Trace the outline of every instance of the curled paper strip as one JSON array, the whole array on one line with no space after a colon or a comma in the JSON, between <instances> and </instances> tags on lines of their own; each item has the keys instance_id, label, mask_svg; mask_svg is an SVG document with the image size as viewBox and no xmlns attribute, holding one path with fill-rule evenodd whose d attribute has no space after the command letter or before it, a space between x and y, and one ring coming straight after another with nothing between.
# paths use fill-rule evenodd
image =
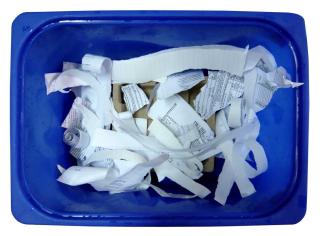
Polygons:
<instances>
[{"instance_id":1,"label":"curled paper strip","mask_svg":"<svg viewBox=\"0 0 320 236\"><path fill-rule=\"evenodd\" d=\"M64 137L63 139L65 143L72 147L77 148L85 148L89 146L90 141L90 137L87 133L80 130L80 129L73 128L71 129L67 129L64 133Z\"/></svg>"}]
</instances>

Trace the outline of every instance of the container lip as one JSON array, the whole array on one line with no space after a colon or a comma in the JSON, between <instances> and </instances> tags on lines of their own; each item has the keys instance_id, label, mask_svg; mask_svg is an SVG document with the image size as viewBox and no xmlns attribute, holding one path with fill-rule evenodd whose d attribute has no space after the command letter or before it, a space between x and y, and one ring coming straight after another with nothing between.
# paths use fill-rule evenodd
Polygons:
<instances>
[{"instance_id":1,"label":"container lip","mask_svg":"<svg viewBox=\"0 0 320 236\"><path fill-rule=\"evenodd\" d=\"M10 104L11 130L10 134L11 144L11 207L13 216L21 223L32 224L93 225L178 225L250 225L273 224L290 224L297 223L304 217L306 210L308 138L308 113L309 109L308 86L308 55L304 19L299 15L292 13L248 12L208 11L85 11L79 12L30 12L22 13L16 17L12 24L11 72ZM168 217L159 221L160 217L152 219L123 217L79 218L65 217L54 214L40 206L30 195L24 183L17 181L22 174L19 164L20 148L21 141L18 133L19 123L20 99L21 93L18 80L20 64L19 60L24 52L24 48L37 34L50 25L66 20L72 22L79 20L154 20L178 20L182 18L193 20L207 20L228 19L233 20L239 18L243 20L259 21L280 29L292 42L299 61L303 61L304 65L300 72L300 77L305 83L302 96L303 105L300 119L302 119L302 133L304 137L299 154L303 160L298 166L299 171L295 187L287 203L270 215L254 218L246 218L242 219L230 218L220 219L206 217L205 223L202 217L197 218L173 220ZM296 213L288 215L291 210ZM292 25L296 26L292 30Z\"/></svg>"}]
</instances>

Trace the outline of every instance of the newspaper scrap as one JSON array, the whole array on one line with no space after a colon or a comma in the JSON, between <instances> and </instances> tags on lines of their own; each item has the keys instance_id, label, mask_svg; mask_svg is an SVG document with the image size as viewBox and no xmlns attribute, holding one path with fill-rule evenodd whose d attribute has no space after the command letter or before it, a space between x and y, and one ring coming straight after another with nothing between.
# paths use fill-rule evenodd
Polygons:
<instances>
[{"instance_id":1,"label":"newspaper scrap","mask_svg":"<svg viewBox=\"0 0 320 236\"><path fill-rule=\"evenodd\" d=\"M150 103L147 97L141 88L135 84L128 84L130 85L122 86L121 89L124 95L124 99L128 110L133 113L137 111L144 106Z\"/></svg>"},{"instance_id":2,"label":"newspaper scrap","mask_svg":"<svg viewBox=\"0 0 320 236\"><path fill-rule=\"evenodd\" d=\"M195 109L200 115L204 119L208 119L217 111L227 106L231 103L232 99L242 96L244 89L244 81L243 77L236 76L226 72L220 71L209 71L208 76L208 80L207 84L202 87L200 92L194 101Z\"/></svg>"},{"instance_id":3,"label":"newspaper scrap","mask_svg":"<svg viewBox=\"0 0 320 236\"><path fill-rule=\"evenodd\" d=\"M160 85L157 91L157 98L160 99L164 99L178 93L189 89L205 79L203 72L200 70L197 70L193 71L187 71L180 73L178 73L168 76L166 80L162 83L160 83Z\"/></svg>"},{"instance_id":4,"label":"newspaper scrap","mask_svg":"<svg viewBox=\"0 0 320 236\"><path fill-rule=\"evenodd\" d=\"M215 186L214 199L222 205L226 204L233 184L237 185L241 197L247 197L256 191L251 180L266 171L268 166L267 158L263 148L257 141L260 129L260 124L256 113L265 108L278 88L296 88L302 83L292 82L289 75L283 67L277 67L274 55L261 45L251 49L224 45L204 45L169 49L127 60L115 60L97 55L85 54L81 64L64 61L62 73L45 73L45 83L48 94L58 91L62 93L72 92L75 96L74 102L61 127L66 129L62 138L66 144L70 146L70 154L77 159L77 165L66 168L57 166L60 173L59 182L73 186L89 184L98 191L107 191L113 194L124 192L152 189L162 197L189 199L196 197L204 198L211 194L210 189L196 181L205 173L202 161L215 156L225 159L221 172L217 172L219 183ZM111 83L121 84L128 112L116 112L111 97ZM167 193L154 183L151 174L152 169L156 172L158 183L167 178L191 193L187 194ZM208 71L208 80L194 100L194 108L177 93L190 89L204 79L203 69ZM138 84L146 82L155 83L150 101ZM135 118L132 114L146 105L148 114L143 118ZM256 164L255 169L246 161L250 152ZM210 128L208 121L216 114L215 127ZM147 119L152 119L150 126Z\"/></svg>"}]
</instances>

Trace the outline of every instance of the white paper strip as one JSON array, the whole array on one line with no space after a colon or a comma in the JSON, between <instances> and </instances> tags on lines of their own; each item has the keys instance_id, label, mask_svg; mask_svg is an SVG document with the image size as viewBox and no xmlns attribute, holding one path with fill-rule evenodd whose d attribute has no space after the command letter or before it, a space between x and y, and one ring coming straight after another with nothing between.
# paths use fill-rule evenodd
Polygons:
<instances>
[{"instance_id":1,"label":"white paper strip","mask_svg":"<svg viewBox=\"0 0 320 236\"><path fill-rule=\"evenodd\" d=\"M107 176L108 170L109 169L103 168L92 167L78 166L72 166L63 172L61 176L57 179L60 182L68 185L75 186L89 183L103 179Z\"/></svg>"},{"instance_id":2,"label":"white paper strip","mask_svg":"<svg viewBox=\"0 0 320 236\"><path fill-rule=\"evenodd\" d=\"M226 71L239 76L242 76L246 60L247 53L247 49L239 48L231 46L221 45L206 45L204 46L199 46L175 48L165 50L139 57L126 60L113 61L112 78L113 83L142 83L155 80L166 77L172 74L191 69L200 69L221 70Z\"/></svg>"},{"instance_id":3,"label":"white paper strip","mask_svg":"<svg viewBox=\"0 0 320 236\"><path fill-rule=\"evenodd\" d=\"M136 140L126 133L118 131L99 129L97 129L94 135L91 140L91 145L99 147L102 147L110 149L121 149L140 150L144 150L145 148L141 143Z\"/></svg>"},{"instance_id":4,"label":"white paper strip","mask_svg":"<svg viewBox=\"0 0 320 236\"><path fill-rule=\"evenodd\" d=\"M253 67L257 67L266 72L269 72L275 70L277 66L274 56L265 48L259 45L253 48L248 51L247 59L245 69L247 72L255 68Z\"/></svg>"},{"instance_id":5,"label":"white paper strip","mask_svg":"<svg viewBox=\"0 0 320 236\"><path fill-rule=\"evenodd\" d=\"M189 199L197 197L197 195L193 195L179 194L168 193L162 189L157 186L153 185L150 185L150 188L154 190L156 192L162 197L170 198L187 199Z\"/></svg>"},{"instance_id":6,"label":"white paper strip","mask_svg":"<svg viewBox=\"0 0 320 236\"><path fill-rule=\"evenodd\" d=\"M159 121L157 119L153 119L153 120L148 129L149 133L149 136L152 136L156 138L161 143L166 146L170 148L177 149L183 148L179 141L171 131Z\"/></svg>"},{"instance_id":7,"label":"white paper strip","mask_svg":"<svg viewBox=\"0 0 320 236\"><path fill-rule=\"evenodd\" d=\"M230 128L237 128L241 127L242 123L243 115L243 99L241 98L236 98L232 100L229 108L228 117L228 124Z\"/></svg>"},{"instance_id":8,"label":"white paper strip","mask_svg":"<svg viewBox=\"0 0 320 236\"><path fill-rule=\"evenodd\" d=\"M173 166L166 162L163 163L163 164L158 167L155 168L157 174L159 173L160 176L165 176L168 178L194 194L200 197L200 198L204 198L211 193L211 191L202 185L194 181L179 170Z\"/></svg>"},{"instance_id":9,"label":"white paper strip","mask_svg":"<svg viewBox=\"0 0 320 236\"><path fill-rule=\"evenodd\" d=\"M197 84L205 79L203 72L200 70L197 70L193 71L187 71L179 73L178 73L168 76L166 80L162 83L160 83L160 85L157 91L157 98L160 99L164 99L169 97L182 91L188 90Z\"/></svg>"},{"instance_id":10,"label":"white paper strip","mask_svg":"<svg viewBox=\"0 0 320 236\"><path fill-rule=\"evenodd\" d=\"M136 123L136 125L141 132L142 134L147 135L147 119L143 118L134 118L134 119Z\"/></svg>"},{"instance_id":11,"label":"white paper strip","mask_svg":"<svg viewBox=\"0 0 320 236\"><path fill-rule=\"evenodd\" d=\"M123 149L115 150L110 150L106 149L94 153L90 158L83 162L83 165L91 165L94 161L94 163L102 161L104 161L107 159L113 160L114 161L118 160L122 160L126 162L132 162L134 166L135 165L146 161L146 158L145 158L141 155L135 152ZM120 170L120 173L125 174L121 172Z\"/></svg>"},{"instance_id":12,"label":"white paper strip","mask_svg":"<svg viewBox=\"0 0 320 236\"><path fill-rule=\"evenodd\" d=\"M71 69L81 69L81 64L79 64L71 62L63 62L63 66L62 70L63 72Z\"/></svg>"},{"instance_id":13,"label":"white paper strip","mask_svg":"<svg viewBox=\"0 0 320 236\"><path fill-rule=\"evenodd\" d=\"M189 177L193 179L198 179L201 177L202 177L203 166L202 162L198 159L197 158L193 158L191 159L185 160L181 160L173 159L169 160L169 163L178 169L183 173Z\"/></svg>"},{"instance_id":14,"label":"white paper strip","mask_svg":"<svg viewBox=\"0 0 320 236\"><path fill-rule=\"evenodd\" d=\"M95 78L89 73L75 69L71 69L61 73L62 74L55 73L51 73L45 74L45 80L47 91L47 95L54 92L63 90L67 88L77 87L82 86L89 86L92 81L94 82Z\"/></svg>"},{"instance_id":15,"label":"white paper strip","mask_svg":"<svg viewBox=\"0 0 320 236\"><path fill-rule=\"evenodd\" d=\"M150 136L154 136L160 142L164 145L170 148L174 148L176 149L183 148L178 139L174 136L170 130L166 128L163 124L157 120L153 120L151 124L148 129L149 130L149 134ZM188 176L193 179L199 179L202 175L203 166L201 162L196 158L195 158L184 160L179 159L179 160L170 158L172 159L169 159L169 163L181 171ZM160 176L159 174L161 173L158 173L158 181L162 181L165 176ZM191 153L188 155L192 155Z\"/></svg>"},{"instance_id":16,"label":"white paper strip","mask_svg":"<svg viewBox=\"0 0 320 236\"><path fill-rule=\"evenodd\" d=\"M117 193L125 191L134 191L137 187L139 191L139 186L142 182L144 178L149 172L151 169L162 164L163 162L167 160L167 156L165 155L160 155L160 156L150 161L145 162L141 163L138 164L125 174L122 175L113 180L100 181L98 182L92 183L92 186L98 191L108 191L111 193Z\"/></svg>"},{"instance_id":17,"label":"white paper strip","mask_svg":"<svg viewBox=\"0 0 320 236\"><path fill-rule=\"evenodd\" d=\"M247 196L255 192L255 189L253 185L249 180L243 173L245 172L244 165L240 161L244 162L246 160L240 160L232 155L233 153L233 142L234 141L230 140L223 143L219 146L223 153L225 160L223 168L219 176L218 180L218 184L215 191L215 200L219 202L220 204L224 205L229 195L234 182L236 182L242 196L243 197ZM222 110L217 113L216 119L216 129L217 135L221 135L229 131L229 129L225 115L224 111Z\"/></svg>"}]
</instances>

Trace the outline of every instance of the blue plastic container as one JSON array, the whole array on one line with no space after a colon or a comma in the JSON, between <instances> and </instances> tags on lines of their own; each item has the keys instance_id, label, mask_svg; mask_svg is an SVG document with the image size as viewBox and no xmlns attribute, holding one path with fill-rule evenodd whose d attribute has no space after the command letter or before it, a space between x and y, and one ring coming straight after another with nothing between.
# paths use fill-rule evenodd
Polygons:
<instances>
[{"instance_id":1,"label":"blue plastic container","mask_svg":"<svg viewBox=\"0 0 320 236\"><path fill-rule=\"evenodd\" d=\"M106 12L97 11L93 12L25 13L18 16L13 23L12 34L11 99L11 155L12 211L17 220L24 223L33 224L124 226L150 225L159 226L244 225L267 224L289 224L296 223L302 219L306 210L308 130L308 60L306 36L303 18L295 14L281 13L225 12L187 12L167 11ZM151 190L147 191L112 195L94 191L90 186L70 187L55 181L59 174L56 167L58 163L69 167L74 161L68 153L68 148L62 141L63 129L59 127L74 100L72 95L53 94L47 97L43 73L61 71L62 61L79 62L85 53L99 54L116 59L125 59L157 51L166 48L205 44L228 44L241 47L263 45L274 54L279 65L284 66L292 76L292 80L305 83L301 88L278 90L267 108L258 114L261 122L261 130L259 140L265 148L269 161L269 170L253 180L257 190L256 194L244 199L240 199L238 191L234 188L226 206L221 206L213 200L213 196L203 199L181 200L161 198ZM216 183L216 174L204 177L201 181L214 190ZM168 190L173 190L168 182L164 187Z\"/></svg>"}]
</instances>

